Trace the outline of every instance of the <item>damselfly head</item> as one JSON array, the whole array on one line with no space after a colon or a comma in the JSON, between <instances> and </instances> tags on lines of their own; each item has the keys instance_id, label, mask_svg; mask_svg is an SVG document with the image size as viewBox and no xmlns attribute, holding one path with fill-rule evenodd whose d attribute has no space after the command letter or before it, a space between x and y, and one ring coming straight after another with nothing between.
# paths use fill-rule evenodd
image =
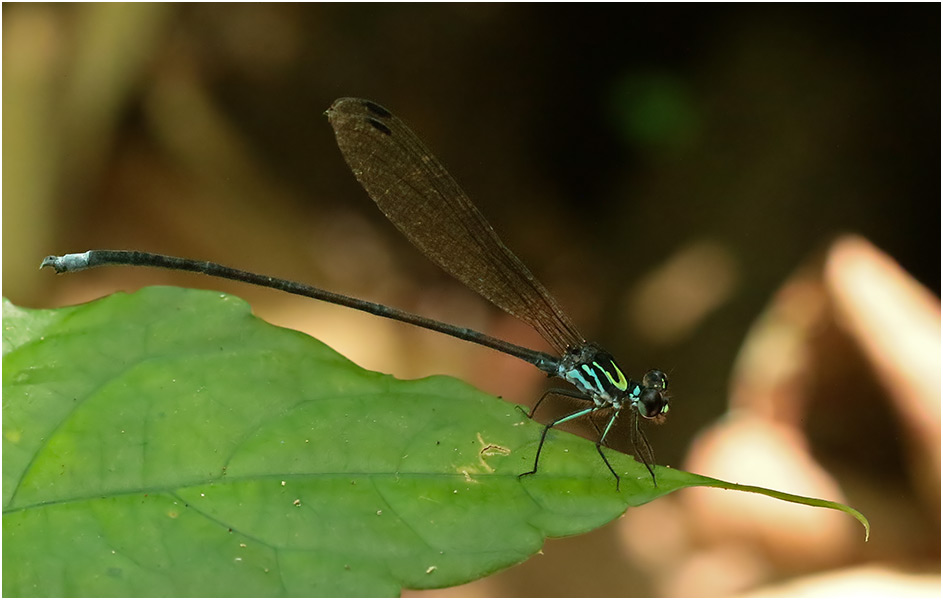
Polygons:
<instances>
[{"instance_id":1,"label":"damselfly head","mask_svg":"<svg viewBox=\"0 0 943 600\"><path fill-rule=\"evenodd\" d=\"M635 404L636 408L641 416L656 423L662 423L667 417L669 411L668 378L661 370L650 370L643 378L642 383L643 389Z\"/></svg>"}]
</instances>

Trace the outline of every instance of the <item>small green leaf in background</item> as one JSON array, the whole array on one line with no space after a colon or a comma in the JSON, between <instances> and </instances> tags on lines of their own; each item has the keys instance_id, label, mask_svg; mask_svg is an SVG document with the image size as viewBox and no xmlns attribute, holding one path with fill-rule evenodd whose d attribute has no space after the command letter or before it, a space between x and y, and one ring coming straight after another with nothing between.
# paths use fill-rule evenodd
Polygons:
<instances>
[{"instance_id":1,"label":"small green leaf in background","mask_svg":"<svg viewBox=\"0 0 943 600\"><path fill-rule=\"evenodd\" d=\"M842 505L728 483L657 466L658 488L654 488L645 467L630 457L609 451L610 461L622 477L621 492L589 441L555 430L548 438L537 476L517 478L531 467L541 428L514 406L446 376L407 382L361 369L312 338L253 318L246 302L225 294L172 288L148 288L133 294L118 294L84 305L52 310L23 309L3 301L3 594L18 596L341 596L398 595L402 588L422 589L458 585L523 561L540 549L546 538L587 532L618 517L628 506L639 505L681 488L699 485L758 492L783 499L843 510L868 525L861 513Z\"/></svg>"}]
</instances>

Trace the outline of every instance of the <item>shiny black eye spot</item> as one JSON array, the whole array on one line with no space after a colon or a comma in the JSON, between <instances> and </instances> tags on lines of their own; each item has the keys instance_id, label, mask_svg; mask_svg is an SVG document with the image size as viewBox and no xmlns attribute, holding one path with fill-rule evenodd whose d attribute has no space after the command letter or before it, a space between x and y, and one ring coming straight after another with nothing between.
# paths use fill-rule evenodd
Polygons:
<instances>
[{"instance_id":1,"label":"shiny black eye spot","mask_svg":"<svg viewBox=\"0 0 943 600\"><path fill-rule=\"evenodd\" d=\"M369 101L363 101L363 105L367 110L376 115L382 118L388 118L392 116L391 113L381 106L373 102Z\"/></svg>"},{"instance_id":2,"label":"shiny black eye spot","mask_svg":"<svg viewBox=\"0 0 943 600\"><path fill-rule=\"evenodd\" d=\"M667 376L660 370L650 370L643 378L643 385L647 387L662 390L666 390L668 386Z\"/></svg>"},{"instance_id":3,"label":"shiny black eye spot","mask_svg":"<svg viewBox=\"0 0 943 600\"><path fill-rule=\"evenodd\" d=\"M366 120L371 126L383 133L387 135L392 135L392 132L386 125L375 119L368 117Z\"/></svg>"},{"instance_id":4,"label":"shiny black eye spot","mask_svg":"<svg viewBox=\"0 0 943 600\"><path fill-rule=\"evenodd\" d=\"M641 416L648 419L653 419L667 412L666 409L668 402L666 398L657 389L651 388L647 388L641 395L638 402L638 410Z\"/></svg>"}]
</instances>

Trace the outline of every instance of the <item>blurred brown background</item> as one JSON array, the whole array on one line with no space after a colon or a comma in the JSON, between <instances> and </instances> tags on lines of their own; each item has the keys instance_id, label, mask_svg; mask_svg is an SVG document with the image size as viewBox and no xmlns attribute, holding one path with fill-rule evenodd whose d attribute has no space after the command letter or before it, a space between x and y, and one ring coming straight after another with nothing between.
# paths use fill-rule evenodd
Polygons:
<instances>
[{"instance_id":1,"label":"blurred brown background","mask_svg":"<svg viewBox=\"0 0 943 600\"><path fill-rule=\"evenodd\" d=\"M684 466L694 436L727 411L737 363L758 320L799 277L819 281L835 236L852 231L868 239L938 298L940 286L940 9L939 5L744 6L348 5L3 5L3 295L26 307L55 307L158 283L223 290L246 298L265 320L309 332L365 367L407 377L449 373L517 403L533 402L547 382L533 367L485 349L340 308L192 275L147 270L109 269L62 277L37 270L43 255L98 248L139 249L203 259L306 282L468 326L518 343L544 348L537 335L447 278L397 234L361 190L340 156L323 112L337 96L360 96L378 101L408 122L452 171L507 243L557 296L589 338L604 344L636 378L656 365L670 374L674 401L669 424L648 432L661 464ZM830 375L793 423L810 437L811 454L836 478L846 501L867 513L889 516L865 547L858 532L829 559L814 564L782 562L772 551L763 564L742 568L742 550L707 553L702 572L750 575L710 586L676 587L681 561L647 565L643 558L662 536L685 535L686 575L697 581L699 551L717 540L695 529L682 535L684 506L670 497L628 514L645 524L615 524L586 536L549 542L543 556L469 587L438 594L565 595L731 594L836 566L880 563L939 573L939 507L914 490L906 437L884 382L831 311L809 329L826 337L802 357L814 376Z\"/></svg>"}]
</instances>

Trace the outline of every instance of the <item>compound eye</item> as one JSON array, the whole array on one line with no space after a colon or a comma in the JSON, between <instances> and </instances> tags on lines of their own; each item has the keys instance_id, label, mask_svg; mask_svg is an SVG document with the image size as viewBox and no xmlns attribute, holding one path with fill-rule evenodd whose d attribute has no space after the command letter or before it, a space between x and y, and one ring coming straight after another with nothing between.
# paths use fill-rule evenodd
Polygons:
<instances>
[{"instance_id":1,"label":"compound eye","mask_svg":"<svg viewBox=\"0 0 943 600\"><path fill-rule=\"evenodd\" d=\"M638 410L641 416L647 419L654 419L667 413L668 411L668 401L661 391L652 387L643 390L637 402Z\"/></svg>"},{"instance_id":2,"label":"compound eye","mask_svg":"<svg viewBox=\"0 0 943 600\"><path fill-rule=\"evenodd\" d=\"M660 390L668 390L668 382L666 374L659 370L651 370L645 374L643 378L643 386L649 388Z\"/></svg>"}]
</instances>

